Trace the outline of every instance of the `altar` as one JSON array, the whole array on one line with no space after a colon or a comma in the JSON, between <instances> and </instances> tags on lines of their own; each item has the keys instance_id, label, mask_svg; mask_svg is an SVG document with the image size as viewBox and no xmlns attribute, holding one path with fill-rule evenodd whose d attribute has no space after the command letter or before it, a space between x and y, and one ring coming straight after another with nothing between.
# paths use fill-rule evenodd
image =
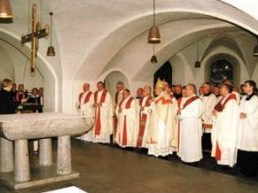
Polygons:
<instances>
[{"instance_id":1,"label":"altar","mask_svg":"<svg viewBox=\"0 0 258 193\"><path fill-rule=\"evenodd\" d=\"M93 121L88 121L85 117L60 113L27 113L23 114L0 115L0 146L0 180L10 187L14 189L26 188L31 186L40 185L53 182L71 179L79 177L79 173L73 171L71 161L71 136L81 134L87 131L93 126L88 124ZM50 176L46 176L33 178L30 170L31 168L29 159L28 144L29 139L39 139L39 162L40 168L36 172L41 169L43 170L53 165L52 156L52 138L57 137L57 155L56 172Z\"/></svg>"}]
</instances>

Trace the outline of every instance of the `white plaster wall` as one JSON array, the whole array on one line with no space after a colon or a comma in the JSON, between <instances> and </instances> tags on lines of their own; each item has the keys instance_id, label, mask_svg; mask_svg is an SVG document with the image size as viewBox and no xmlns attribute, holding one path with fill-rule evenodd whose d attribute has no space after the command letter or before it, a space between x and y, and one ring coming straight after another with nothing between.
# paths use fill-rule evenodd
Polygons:
<instances>
[{"instance_id":1,"label":"white plaster wall","mask_svg":"<svg viewBox=\"0 0 258 193\"><path fill-rule=\"evenodd\" d=\"M224 4L216 0L203 1L189 0L164 0L157 2L157 22L161 27L163 32L170 35L163 35L162 43L158 46L158 58L160 58L161 63L156 66L150 66L149 61L152 50L147 43L147 33L152 22L152 1L146 0L139 1L119 0L111 0L117 6L110 6L110 1L97 0L93 1L78 0L74 1L63 0L62 2L50 0L44 2L43 14L45 23L47 22L49 10L54 11L54 35L53 39L57 54L55 57L46 57L46 49L48 45L48 40L41 40L39 54L42 61L39 65L39 70L43 75L36 78L37 85L44 84L48 98L47 102L50 109L66 112L73 112L73 107L76 94L70 92L78 93L82 84L85 80L91 81L94 85L98 79L104 80L108 73L115 70L121 70L129 74L128 83L131 90L136 90L136 88L146 84L152 85L153 79L151 75L157 69L166 61L176 54L180 55L180 60L172 58L173 72L176 80L186 83L189 82L195 82L199 84L204 81L204 69L194 69L193 65L195 61L194 53L189 46L189 50L184 48L206 35L212 35L230 28L232 22L255 34L258 34L258 25L257 20L258 16L254 16L257 1L252 1L252 4L242 1L242 4L238 4L246 13L242 12L235 8ZM8 31L18 40L21 34L27 32L27 16L28 0L12 0L13 11L15 14L14 23L10 24L0 24L0 29ZM211 16L220 19L212 27L207 27L208 24L200 23ZM12 52L8 53L13 57L17 56L17 63L12 63L19 69L18 63L22 63L22 58ZM24 77L20 73L16 73L14 78L19 82L24 81ZM257 68L256 61L249 60L255 68L247 68L252 72L258 72ZM25 48L18 48L25 53L30 46L26 44ZM180 77L177 73L183 70L185 74L184 78ZM249 10L253 10L250 13L256 20L249 16ZM226 1L235 5L236 1ZM25 82L32 82L28 77ZM222 23L227 20L229 23ZM195 21L190 19L195 17ZM199 17L201 21L196 21ZM167 37L168 42L164 41ZM135 43L139 40L140 44ZM179 67L183 63L184 65Z\"/></svg>"},{"instance_id":2,"label":"white plaster wall","mask_svg":"<svg viewBox=\"0 0 258 193\"><path fill-rule=\"evenodd\" d=\"M13 80L15 75L14 72L14 65L12 61L10 56L7 53L1 46L0 48L0 80L5 79L3 78L8 78L12 80Z\"/></svg>"}]
</instances>

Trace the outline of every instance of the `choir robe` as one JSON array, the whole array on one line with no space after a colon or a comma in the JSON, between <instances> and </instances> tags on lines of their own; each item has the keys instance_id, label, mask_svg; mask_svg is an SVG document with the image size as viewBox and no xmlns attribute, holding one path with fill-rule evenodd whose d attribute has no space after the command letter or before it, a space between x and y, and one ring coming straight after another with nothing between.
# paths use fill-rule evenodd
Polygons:
<instances>
[{"instance_id":1,"label":"choir robe","mask_svg":"<svg viewBox=\"0 0 258 193\"><path fill-rule=\"evenodd\" d=\"M119 105L117 105L116 112L118 119L117 129L115 139L116 143L121 147L134 147L136 146L136 142L137 140L139 123L137 121L137 115L138 117L137 110L137 106L136 102L133 98L132 96L128 96L128 97L121 101Z\"/></svg>"},{"instance_id":2,"label":"choir robe","mask_svg":"<svg viewBox=\"0 0 258 193\"><path fill-rule=\"evenodd\" d=\"M216 107L219 103L222 108L221 107L221 111L217 111L217 115L214 119L212 131L212 151L211 156L216 157L218 165L225 165L233 167L236 162L237 154L237 140L239 124L239 106L237 102L236 98L234 94L228 94L228 95L221 99L221 101L216 105Z\"/></svg>"},{"instance_id":3,"label":"choir robe","mask_svg":"<svg viewBox=\"0 0 258 193\"><path fill-rule=\"evenodd\" d=\"M206 124L207 125L211 126L213 122L213 117L212 112L214 108L217 103L217 99L215 95L214 94L210 94L207 96L204 95L200 96L200 97L202 101L203 105L202 119L203 127L203 131L206 133L211 133L211 128L206 128Z\"/></svg>"},{"instance_id":4,"label":"choir robe","mask_svg":"<svg viewBox=\"0 0 258 193\"><path fill-rule=\"evenodd\" d=\"M240 105L240 112L246 113L247 118L243 119L240 119L240 123L238 139L238 149L246 151L254 151L258 152L258 98L256 95L252 95L252 97L248 100L245 99L249 96L245 95L242 99Z\"/></svg>"},{"instance_id":5,"label":"choir robe","mask_svg":"<svg viewBox=\"0 0 258 193\"><path fill-rule=\"evenodd\" d=\"M203 108L201 99L194 95L195 96L184 98L183 104L181 101L181 114L178 115L180 127L179 140L179 146L178 155L181 159L182 161L190 163L191 162L196 162L201 160L202 158L202 149L201 145L202 129L201 117Z\"/></svg>"},{"instance_id":6,"label":"choir robe","mask_svg":"<svg viewBox=\"0 0 258 193\"><path fill-rule=\"evenodd\" d=\"M209 94L200 96L201 99L203 104L202 123L203 132L202 141L202 147L203 151L210 152L212 147L211 142L211 132L213 120L213 117L212 112L214 108L217 103L217 99L215 95L211 93Z\"/></svg>"},{"instance_id":7,"label":"choir robe","mask_svg":"<svg viewBox=\"0 0 258 193\"><path fill-rule=\"evenodd\" d=\"M85 120L87 125L92 125L93 127L94 122L95 110L93 106L94 104L94 96L92 92L90 91L86 91L88 92L84 92L80 93L77 104L77 106L81 106L80 107L78 110L80 115L85 117ZM86 141L92 141L92 130L91 128L88 132L78 137L77 139L80 139Z\"/></svg>"},{"instance_id":8,"label":"choir robe","mask_svg":"<svg viewBox=\"0 0 258 193\"><path fill-rule=\"evenodd\" d=\"M149 129L150 115L151 113L150 106L153 98L150 96L146 96L141 100L139 102L139 130L137 142L137 147L143 147L147 148L147 136Z\"/></svg>"},{"instance_id":9,"label":"choir robe","mask_svg":"<svg viewBox=\"0 0 258 193\"><path fill-rule=\"evenodd\" d=\"M238 139L238 156L237 163L240 169L241 173L245 175L252 176L257 175L258 167L258 98L257 96L252 94L253 95L247 96L248 95L243 96L241 101L240 104L240 112L244 113L246 114L246 118L242 119L240 119L240 123Z\"/></svg>"},{"instance_id":10,"label":"choir robe","mask_svg":"<svg viewBox=\"0 0 258 193\"><path fill-rule=\"evenodd\" d=\"M149 155L153 155L157 157L160 156L166 156L173 153L172 145L171 145L174 137L172 128L173 128L172 124L177 124L173 122L172 101L170 97L166 92L162 92L159 96L155 98L150 107L152 111L150 117L150 124L149 131L147 139L148 153Z\"/></svg>"},{"instance_id":11,"label":"choir robe","mask_svg":"<svg viewBox=\"0 0 258 193\"><path fill-rule=\"evenodd\" d=\"M92 135L93 139L93 142L110 143L110 135L112 134L113 126L113 110L112 99L110 95L106 89L105 89L101 91L96 91L94 94L94 102L97 103L101 103L101 106L95 108L95 123L93 127Z\"/></svg>"}]
</instances>

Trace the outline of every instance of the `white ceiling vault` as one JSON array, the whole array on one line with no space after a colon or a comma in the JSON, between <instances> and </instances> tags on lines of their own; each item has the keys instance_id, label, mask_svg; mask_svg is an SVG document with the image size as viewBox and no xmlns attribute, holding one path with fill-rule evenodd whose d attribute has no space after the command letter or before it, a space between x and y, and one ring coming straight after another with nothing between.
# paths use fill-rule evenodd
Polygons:
<instances>
[{"instance_id":1,"label":"white ceiling vault","mask_svg":"<svg viewBox=\"0 0 258 193\"><path fill-rule=\"evenodd\" d=\"M256 43L255 37L258 33L258 22L253 10L258 8L258 1L247 0L249 8L245 5L241 11L241 5L235 0L225 0L225 2L217 0L156 0L156 22L161 32L161 43L156 46L156 50L159 62L158 66L150 65L149 61L152 54L152 45L147 43L147 35L152 23L152 0L53 0L42 0L43 4L41 16L43 23L49 23L48 12L53 11L53 43L58 54L54 58L45 56L49 40L40 40L39 58L40 56L39 69L45 77L47 73L51 73L55 82L54 91L51 91L59 106L70 98L61 98L58 94L64 94L68 82L84 80L91 81L102 80L113 71L121 71L131 81L147 81L163 63L179 55L187 61L194 60L196 49L196 41L200 42L200 54L202 59L208 62L211 53L219 47L227 48L231 52L236 54L246 68L248 75L252 77L256 67L257 61L252 55L252 50ZM28 0L10 0L14 15L13 24L0 24L0 50L6 50L6 59L18 54L11 51L1 39L9 39L15 48L29 56L28 46L22 47L18 44L21 35L28 32ZM40 13L40 0L30 0L31 3L38 3ZM17 78L17 73L13 76ZM189 54L190 49L193 53Z\"/></svg>"}]
</instances>

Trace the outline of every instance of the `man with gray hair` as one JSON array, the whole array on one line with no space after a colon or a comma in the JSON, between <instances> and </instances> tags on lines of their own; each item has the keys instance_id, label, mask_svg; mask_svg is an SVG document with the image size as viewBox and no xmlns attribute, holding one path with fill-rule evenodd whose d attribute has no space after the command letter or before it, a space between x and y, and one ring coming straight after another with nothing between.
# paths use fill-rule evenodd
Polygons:
<instances>
[{"instance_id":1,"label":"man with gray hair","mask_svg":"<svg viewBox=\"0 0 258 193\"><path fill-rule=\"evenodd\" d=\"M211 132L213 120L213 117L212 112L217 102L217 99L215 95L211 93L210 85L207 81L206 83L202 84L202 89L203 93L200 97L203 103L202 123L203 132L202 143L202 147L203 151L207 152L211 152Z\"/></svg>"}]
</instances>

